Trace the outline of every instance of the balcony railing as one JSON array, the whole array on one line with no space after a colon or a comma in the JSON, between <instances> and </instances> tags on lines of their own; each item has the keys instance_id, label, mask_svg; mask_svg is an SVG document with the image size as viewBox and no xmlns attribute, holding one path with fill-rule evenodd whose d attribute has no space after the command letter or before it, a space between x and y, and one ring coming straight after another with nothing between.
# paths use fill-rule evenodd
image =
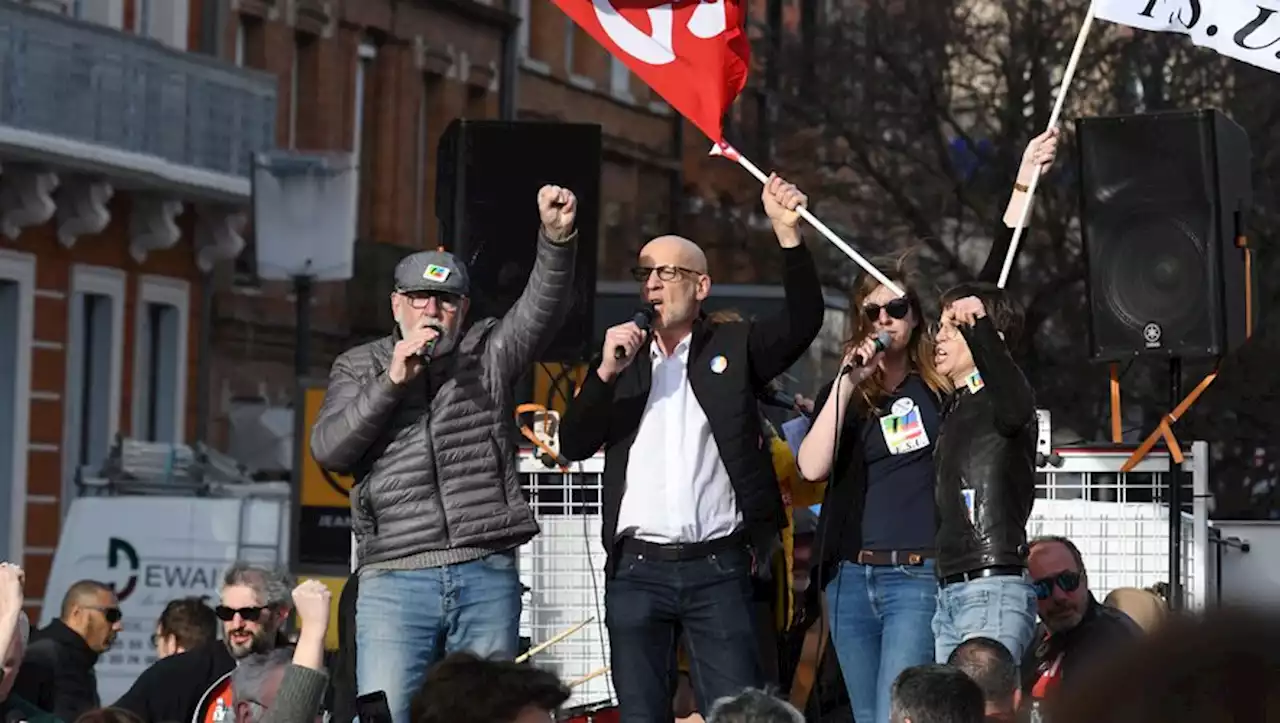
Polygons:
<instances>
[{"instance_id":1,"label":"balcony railing","mask_svg":"<svg viewBox=\"0 0 1280 723\"><path fill-rule=\"evenodd\" d=\"M154 40L0 1L0 126L156 157L170 163L247 180L251 175L251 154L273 147L276 110L276 83L271 75L242 69L208 56L174 50Z\"/></svg>"}]
</instances>

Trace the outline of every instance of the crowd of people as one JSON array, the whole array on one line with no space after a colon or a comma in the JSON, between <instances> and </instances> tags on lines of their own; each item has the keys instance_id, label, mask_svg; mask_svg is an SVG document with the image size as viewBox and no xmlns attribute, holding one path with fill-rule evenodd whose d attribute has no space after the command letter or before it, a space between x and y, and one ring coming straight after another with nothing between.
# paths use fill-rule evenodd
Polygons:
<instances>
[{"instance_id":1,"label":"crowd of people","mask_svg":"<svg viewBox=\"0 0 1280 723\"><path fill-rule=\"evenodd\" d=\"M676 718L727 723L799 723L816 675L796 658L821 657L829 633L851 718L858 723L939 723L1039 719L1088 721L1223 720L1243 706L1275 717L1277 639L1273 621L1236 617L1228 623L1166 621L1157 595L1139 590L1118 591L1101 604L1090 590L1085 559L1069 538L1027 539L1026 526L1034 501L1036 419L1033 393L1010 352L1022 330L1022 312L1013 298L992 283L964 283L940 294L932 324L926 289L903 260L883 279L865 275L850 292L855 312L841 368L804 412L776 430L760 411L774 381L805 353L823 325L825 306L815 262L800 233L798 209L808 200L795 186L773 175L763 188L762 203L777 236L785 299L779 314L753 319L703 312L712 285L705 255L694 242L678 236L656 237L642 248L633 275L642 285L641 314L610 329L559 425L559 455L574 462L604 451L601 540L606 553L604 603L618 716L624 723L670 723ZM512 416L515 384L559 325L571 300L577 199L569 188L541 188L536 262L524 292L503 318L470 318L471 283L465 263L445 251L414 252L396 266L390 302L396 323L389 335L338 356L310 440L313 457L324 469L356 479L351 497L354 570L337 605L339 650L326 661L324 645L333 603L325 586L239 562L226 571L217 606L175 599L155 624L156 661L121 699L103 708L93 667L121 628L122 613L111 586L82 580L67 591L57 619L29 637L19 568L0 564L0 650L7 650L0 689L5 721L41 723L312 723L319 717L375 723L530 723L554 719L573 691L553 673L512 661L520 654L521 593L515 550L540 531L517 472ZM1051 131L1029 144L1003 221L1010 228L1022 214L1030 182L1053 163L1059 138ZM1192 672L1206 660L1221 662L1231 644L1253 656L1224 665L1257 686L1218 705ZM1109 666L1137 662L1163 653L1170 671L1140 691L1128 690ZM796 545L802 511L822 502L807 560ZM1184 718L1169 698L1206 717ZM1107 689L1115 704L1085 704ZM1188 638L1217 656L1189 652ZM1231 631L1248 619L1254 636ZM1238 686L1212 674L1225 691Z\"/></svg>"}]
</instances>

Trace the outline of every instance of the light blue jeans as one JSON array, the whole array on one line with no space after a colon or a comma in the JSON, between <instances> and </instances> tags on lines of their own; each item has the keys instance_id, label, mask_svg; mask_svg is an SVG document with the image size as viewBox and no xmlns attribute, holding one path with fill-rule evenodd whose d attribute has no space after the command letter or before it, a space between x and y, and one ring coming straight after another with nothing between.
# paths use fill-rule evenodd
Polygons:
<instances>
[{"instance_id":1,"label":"light blue jeans","mask_svg":"<svg viewBox=\"0 0 1280 723\"><path fill-rule=\"evenodd\" d=\"M483 657L514 658L518 651L521 590L514 553L496 553L480 560L438 568L405 571L391 570L364 570L360 576L356 608L357 688L360 695L384 690L394 723L410 723L410 702L421 687L428 668L449 653L466 650Z\"/></svg>"},{"instance_id":2,"label":"light blue jeans","mask_svg":"<svg viewBox=\"0 0 1280 723\"><path fill-rule=\"evenodd\" d=\"M1033 587L1025 573L1020 576L1012 575L994 576L943 586L939 588L937 611L931 624L936 641L935 662L945 664L953 651L964 641L979 637L986 637L1000 642L1010 651L1015 661L1021 661L1034 633L1037 614L1037 601Z\"/></svg>"},{"instance_id":3,"label":"light blue jeans","mask_svg":"<svg viewBox=\"0 0 1280 723\"><path fill-rule=\"evenodd\" d=\"M843 561L826 589L834 645L856 723L887 723L890 719L890 691L893 681L906 668L932 662L935 642L929 625L934 617L938 590L933 561L917 566L870 566Z\"/></svg>"}]
</instances>

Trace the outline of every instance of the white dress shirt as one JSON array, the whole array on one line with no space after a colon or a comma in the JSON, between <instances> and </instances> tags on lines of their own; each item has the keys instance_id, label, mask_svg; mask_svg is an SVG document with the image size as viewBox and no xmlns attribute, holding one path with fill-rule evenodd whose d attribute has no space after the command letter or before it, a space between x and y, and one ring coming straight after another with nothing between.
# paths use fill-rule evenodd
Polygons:
<instances>
[{"instance_id":1,"label":"white dress shirt","mask_svg":"<svg viewBox=\"0 0 1280 723\"><path fill-rule=\"evenodd\" d=\"M741 526L741 517L730 478L721 458L706 416L688 382L688 369L691 335L686 335L670 357L664 357L656 339L651 343L652 385L635 439L630 449L617 527L618 537L629 536L660 544L702 542L728 536Z\"/></svg>"}]
</instances>

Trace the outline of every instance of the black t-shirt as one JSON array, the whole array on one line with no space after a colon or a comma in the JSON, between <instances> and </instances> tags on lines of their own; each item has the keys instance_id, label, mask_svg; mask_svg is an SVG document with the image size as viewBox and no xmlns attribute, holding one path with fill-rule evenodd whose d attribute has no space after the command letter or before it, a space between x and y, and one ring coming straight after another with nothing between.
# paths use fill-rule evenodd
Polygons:
<instances>
[{"instance_id":1,"label":"black t-shirt","mask_svg":"<svg viewBox=\"0 0 1280 723\"><path fill-rule=\"evenodd\" d=\"M880 414L870 417L862 427L865 462L867 469L867 491L862 523L863 548L870 550L912 550L931 549L935 546L936 520L934 501L934 468L932 462L933 445L939 425L939 408L933 395L918 375L909 375L888 401L881 405Z\"/></svg>"},{"instance_id":2,"label":"black t-shirt","mask_svg":"<svg viewBox=\"0 0 1280 723\"><path fill-rule=\"evenodd\" d=\"M858 477L867 481L863 500L849 500L845 515L858 515L860 524L839 525L844 531L838 543L842 558L852 561L860 549L883 550L927 550L935 547L936 523L932 453L940 422L939 401L917 374L911 374L881 405L881 413L860 421L858 406L851 402L848 410L838 410L845 418L842 430L856 430L857 438L842 435L838 465L831 477L847 485ZM820 391L815 407L815 418L827 401L832 387L830 383ZM861 529L860 540L849 539L850 530ZM854 446L859 447L861 454L850 454ZM856 471L848 467L856 463L863 468ZM828 502L833 500L829 489Z\"/></svg>"}]
</instances>

